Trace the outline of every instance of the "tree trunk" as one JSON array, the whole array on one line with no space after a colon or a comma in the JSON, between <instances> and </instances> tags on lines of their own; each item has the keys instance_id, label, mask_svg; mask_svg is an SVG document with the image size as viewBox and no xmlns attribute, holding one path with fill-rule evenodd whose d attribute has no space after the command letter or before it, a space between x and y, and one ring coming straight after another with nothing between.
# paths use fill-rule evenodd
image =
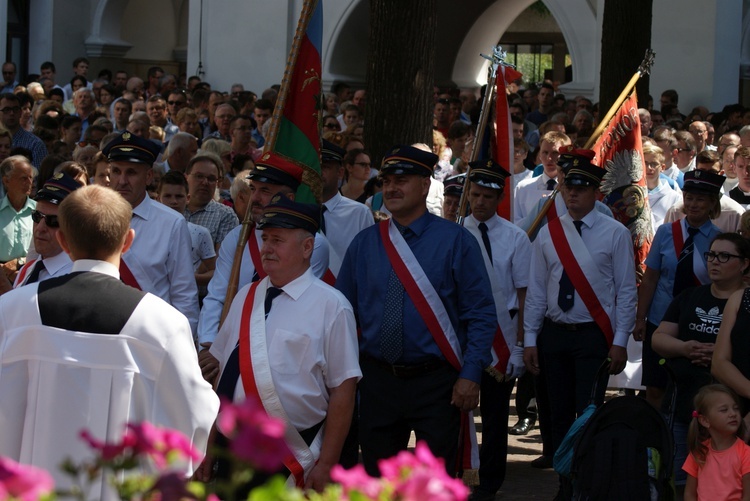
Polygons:
<instances>
[{"instance_id":1,"label":"tree trunk","mask_svg":"<svg viewBox=\"0 0 750 501\"><path fill-rule=\"evenodd\" d=\"M599 116L603 117L615 101L638 68L643 59L646 50L651 46L652 0L607 0L604 4L602 39L599 108ZM645 74L636 85L640 107L646 107L649 93L649 78Z\"/></svg>"},{"instance_id":2,"label":"tree trunk","mask_svg":"<svg viewBox=\"0 0 750 501\"><path fill-rule=\"evenodd\" d=\"M370 35L367 68L367 102L365 112L365 143L372 156L373 164L379 166L384 153L395 144L432 143L433 97L437 17L437 0L370 0Z\"/></svg>"}]
</instances>

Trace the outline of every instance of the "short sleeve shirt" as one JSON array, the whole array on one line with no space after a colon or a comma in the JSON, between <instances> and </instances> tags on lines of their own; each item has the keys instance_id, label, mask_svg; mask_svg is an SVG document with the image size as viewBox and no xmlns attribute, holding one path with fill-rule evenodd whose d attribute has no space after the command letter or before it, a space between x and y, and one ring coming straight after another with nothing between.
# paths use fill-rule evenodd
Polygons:
<instances>
[{"instance_id":1,"label":"short sleeve shirt","mask_svg":"<svg viewBox=\"0 0 750 501\"><path fill-rule=\"evenodd\" d=\"M741 501L742 495L742 477L750 472L750 447L738 438L732 447L722 451L717 451L711 448L710 439L703 443L708 447L705 464L700 466L691 453L687 458L682 468L686 473L697 479L697 499L701 501L714 500Z\"/></svg>"}]
</instances>

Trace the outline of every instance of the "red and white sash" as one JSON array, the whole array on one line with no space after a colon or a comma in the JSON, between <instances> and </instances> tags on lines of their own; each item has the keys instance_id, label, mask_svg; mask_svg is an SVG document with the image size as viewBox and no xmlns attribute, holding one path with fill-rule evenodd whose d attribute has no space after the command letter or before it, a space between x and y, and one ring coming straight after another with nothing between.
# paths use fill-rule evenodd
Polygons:
<instances>
[{"instance_id":1,"label":"red and white sash","mask_svg":"<svg viewBox=\"0 0 750 501\"><path fill-rule=\"evenodd\" d=\"M387 256L396 274L446 360L459 372L463 363L463 356L459 340L451 323L450 318L438 294L405 240L390 219L379 223L379 230ZM461 441L459 445L462 467L466 469L478 467L478 451L473 416L473 412L468 412L461 415Z\"/></svg>"},{"instance_id":2,"label":"red and white sash","mask_svg":"<svg viewBox=\"0 0 750 501\"><path fill-rule=\"evenodd\" d=\"M285 431L285 440L293 454L283 462L292 474L287 481L288 485L304 487L305 477L315 465L320 454L325 426L321 428L309 447L297 430L291 425L278 396L272 379L266 341L266 329L264 309L265 294L270 280L267 278L253 283L249 290L242 309L239 337L239 352L240 374L246 398L253 398L262 403L268 415L281 419L287 424Z\"/></svg>"},{"instance_id":3,"label":"red and white sash","mask_svg":"<svg viewBox=\"0 0 750 501\"><path fill-rule=\"evenodd\" d=\"M688 237L686 218L682 218L672 223L672 231L673 241L677 262L683 249L684 243ZM694 246L693 258L693 281L696 286L709 283L710 279L708 273L706 264L697 251L697 247Z\"/></svg>"},{"instance_id":4,"label":"red and white sash","mask_svg":"<svg viewBox=\"0 0 750 501\"><path fill-rule=\"evenodd\" d=\"M614 291L609 290L593 259L574 226L570 217L550 218L548 225L554 248L564 269L581 299L592 317L604 334L608 344L611 348L614 338L613 323L606 311L604 306L611 307L613 303L613 297ZM605 306L601 305L604 300Z\"/></svg>"},{"instance_id":5,"label":"red and white sash","mask_svg":"<svg viewBox=\"0 0 750 501\"><path fill-rule=\"evenodd\" d=\"M507 309L507 299L495 273L491 262L482 241L481 233L473 216L465 219L465 227L478 241L489 277L494 300L498 325L491 349L492 357L492 367L502 374L506 374L510 353L517 339L517 322L513 321Z\"/></svg>"},{"instance_id":6,"label":"red and white sash","mask_svg":"<svg viewBox=\"0 0 750 501\"><path fill-rule=\"evenodd\" d=\"M121 256L119 269L121 281L127 285L139 290L143 290L141 286L125 260L125 253ZM131 264L134 264L131 260Z\"/></svg>"},{"instance_id":7,"label":"red and white sash","mask_svg":"<svg viewBox=\"0 0 750 501\"><path fill-rule=\"evenodd\" d=\"M23 285L27 275L33 267L37 260L38 259L34 259L30 261L27 261L18 273L16 279L14 283L13 288L19 287Z\"/></svg>"}]
</instances>

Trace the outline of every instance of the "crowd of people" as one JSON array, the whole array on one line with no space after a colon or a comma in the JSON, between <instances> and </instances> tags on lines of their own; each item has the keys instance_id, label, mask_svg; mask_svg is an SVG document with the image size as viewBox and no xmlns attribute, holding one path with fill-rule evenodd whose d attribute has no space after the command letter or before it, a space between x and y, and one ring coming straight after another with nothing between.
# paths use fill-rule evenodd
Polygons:
<instances>
[{"instance_id":1,"label":"crowd of people","mask_svg":"<svg viewBox=\"0 0 750 501\"><path fill-rule=\"evenodd\" d=\"M582 147L597 126L599 108L586 97L567 98L548 82L529 89L510 84L508 97L514 154L513 166L470 159L482 101L477 89L434 88L433 137L412 145L394 145L375 166L363 138L366 91L338 82L324 96L321 117L321 197L318 204L297 202L295 195L303 180L303 166L265 148L279 86L255 94L237 83L226 93L197 78L171 75L156 65L144 78L106 69L89 81L87 59L76 58L70 83L60 87L51 61L19 85L14 62L5 62L0 97L0 311L0 394L22 404L0 409L0 454L54 470L63 453L86 454L73 440L85 425L100 439L116 440L128 420L145 419L183 431L203 452L225 440L210 433L218 408L217 394L231 400L254 399L287 424L286 440L294 456L283 469L297 485L320 489L329 482L332 465L352 466L361 460L368 474L378 475L378 461L406 449L412 431L454 472L480 465L472 500L494 499L505 478L509 434L524 435L539 422L544 450L531 466L548 469L569 428L587 405L599 366L608 358L610 375L620 373L628 361L628 344L642 346L642 380L633 381L650 404L667 412L665 394L678 393L673 432L678 451L674 480L687 499L704 499L718 472L732 465L736 492L742 492L750 467L742 441L735 443L750 401L750 369L745 328L750 309L747 272L750 262L750 112L735 104L713 113L702 106L682 115L675 90L664 91L657 110L650 99L639 111L645 180L655 234L642 276L637 276L631 234L599 198L604 171ZM183 472L203 481L231 474L230 466L208 454L202 464L186 464ZM474 451L472 410L482 411L482 447ZM740 451L732 458L708 468L709 458L728 448ZM509 429L510 399L515 386L518 421ZM534 224L548 196L559 193L538 226ZM670 382L658 360L664 356L679 378ZM496 213L506 197L512 212L508 221ZM461 225L456 224L461 197L469 208ZM717 425L714 400L730 418ZM570 485L561 477L560 500L570 496Z\"/></svg>"}]
</instances>

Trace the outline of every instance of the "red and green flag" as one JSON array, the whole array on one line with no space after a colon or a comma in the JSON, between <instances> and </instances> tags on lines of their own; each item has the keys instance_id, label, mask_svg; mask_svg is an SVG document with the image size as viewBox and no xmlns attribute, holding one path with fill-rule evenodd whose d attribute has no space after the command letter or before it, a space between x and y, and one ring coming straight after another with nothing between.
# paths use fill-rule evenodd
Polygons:
<instances>
[{"instance_id":1,"label":"red and green flag","mask_svg":"<svg viewBox=\"0 0 750 501\"><path fill-rule=\"evenodd\" d=\"M323 13L321 0L305 0L290 53L287 60L285 72L273 115L271 127L264 151L270 151L287 158L304 169L303 182L297 193L297 200L303 202L315 202L319 199L322 187L320 173L320 119L322 94L321 83L321 56Z\"/></svg>"}]
</instances>

